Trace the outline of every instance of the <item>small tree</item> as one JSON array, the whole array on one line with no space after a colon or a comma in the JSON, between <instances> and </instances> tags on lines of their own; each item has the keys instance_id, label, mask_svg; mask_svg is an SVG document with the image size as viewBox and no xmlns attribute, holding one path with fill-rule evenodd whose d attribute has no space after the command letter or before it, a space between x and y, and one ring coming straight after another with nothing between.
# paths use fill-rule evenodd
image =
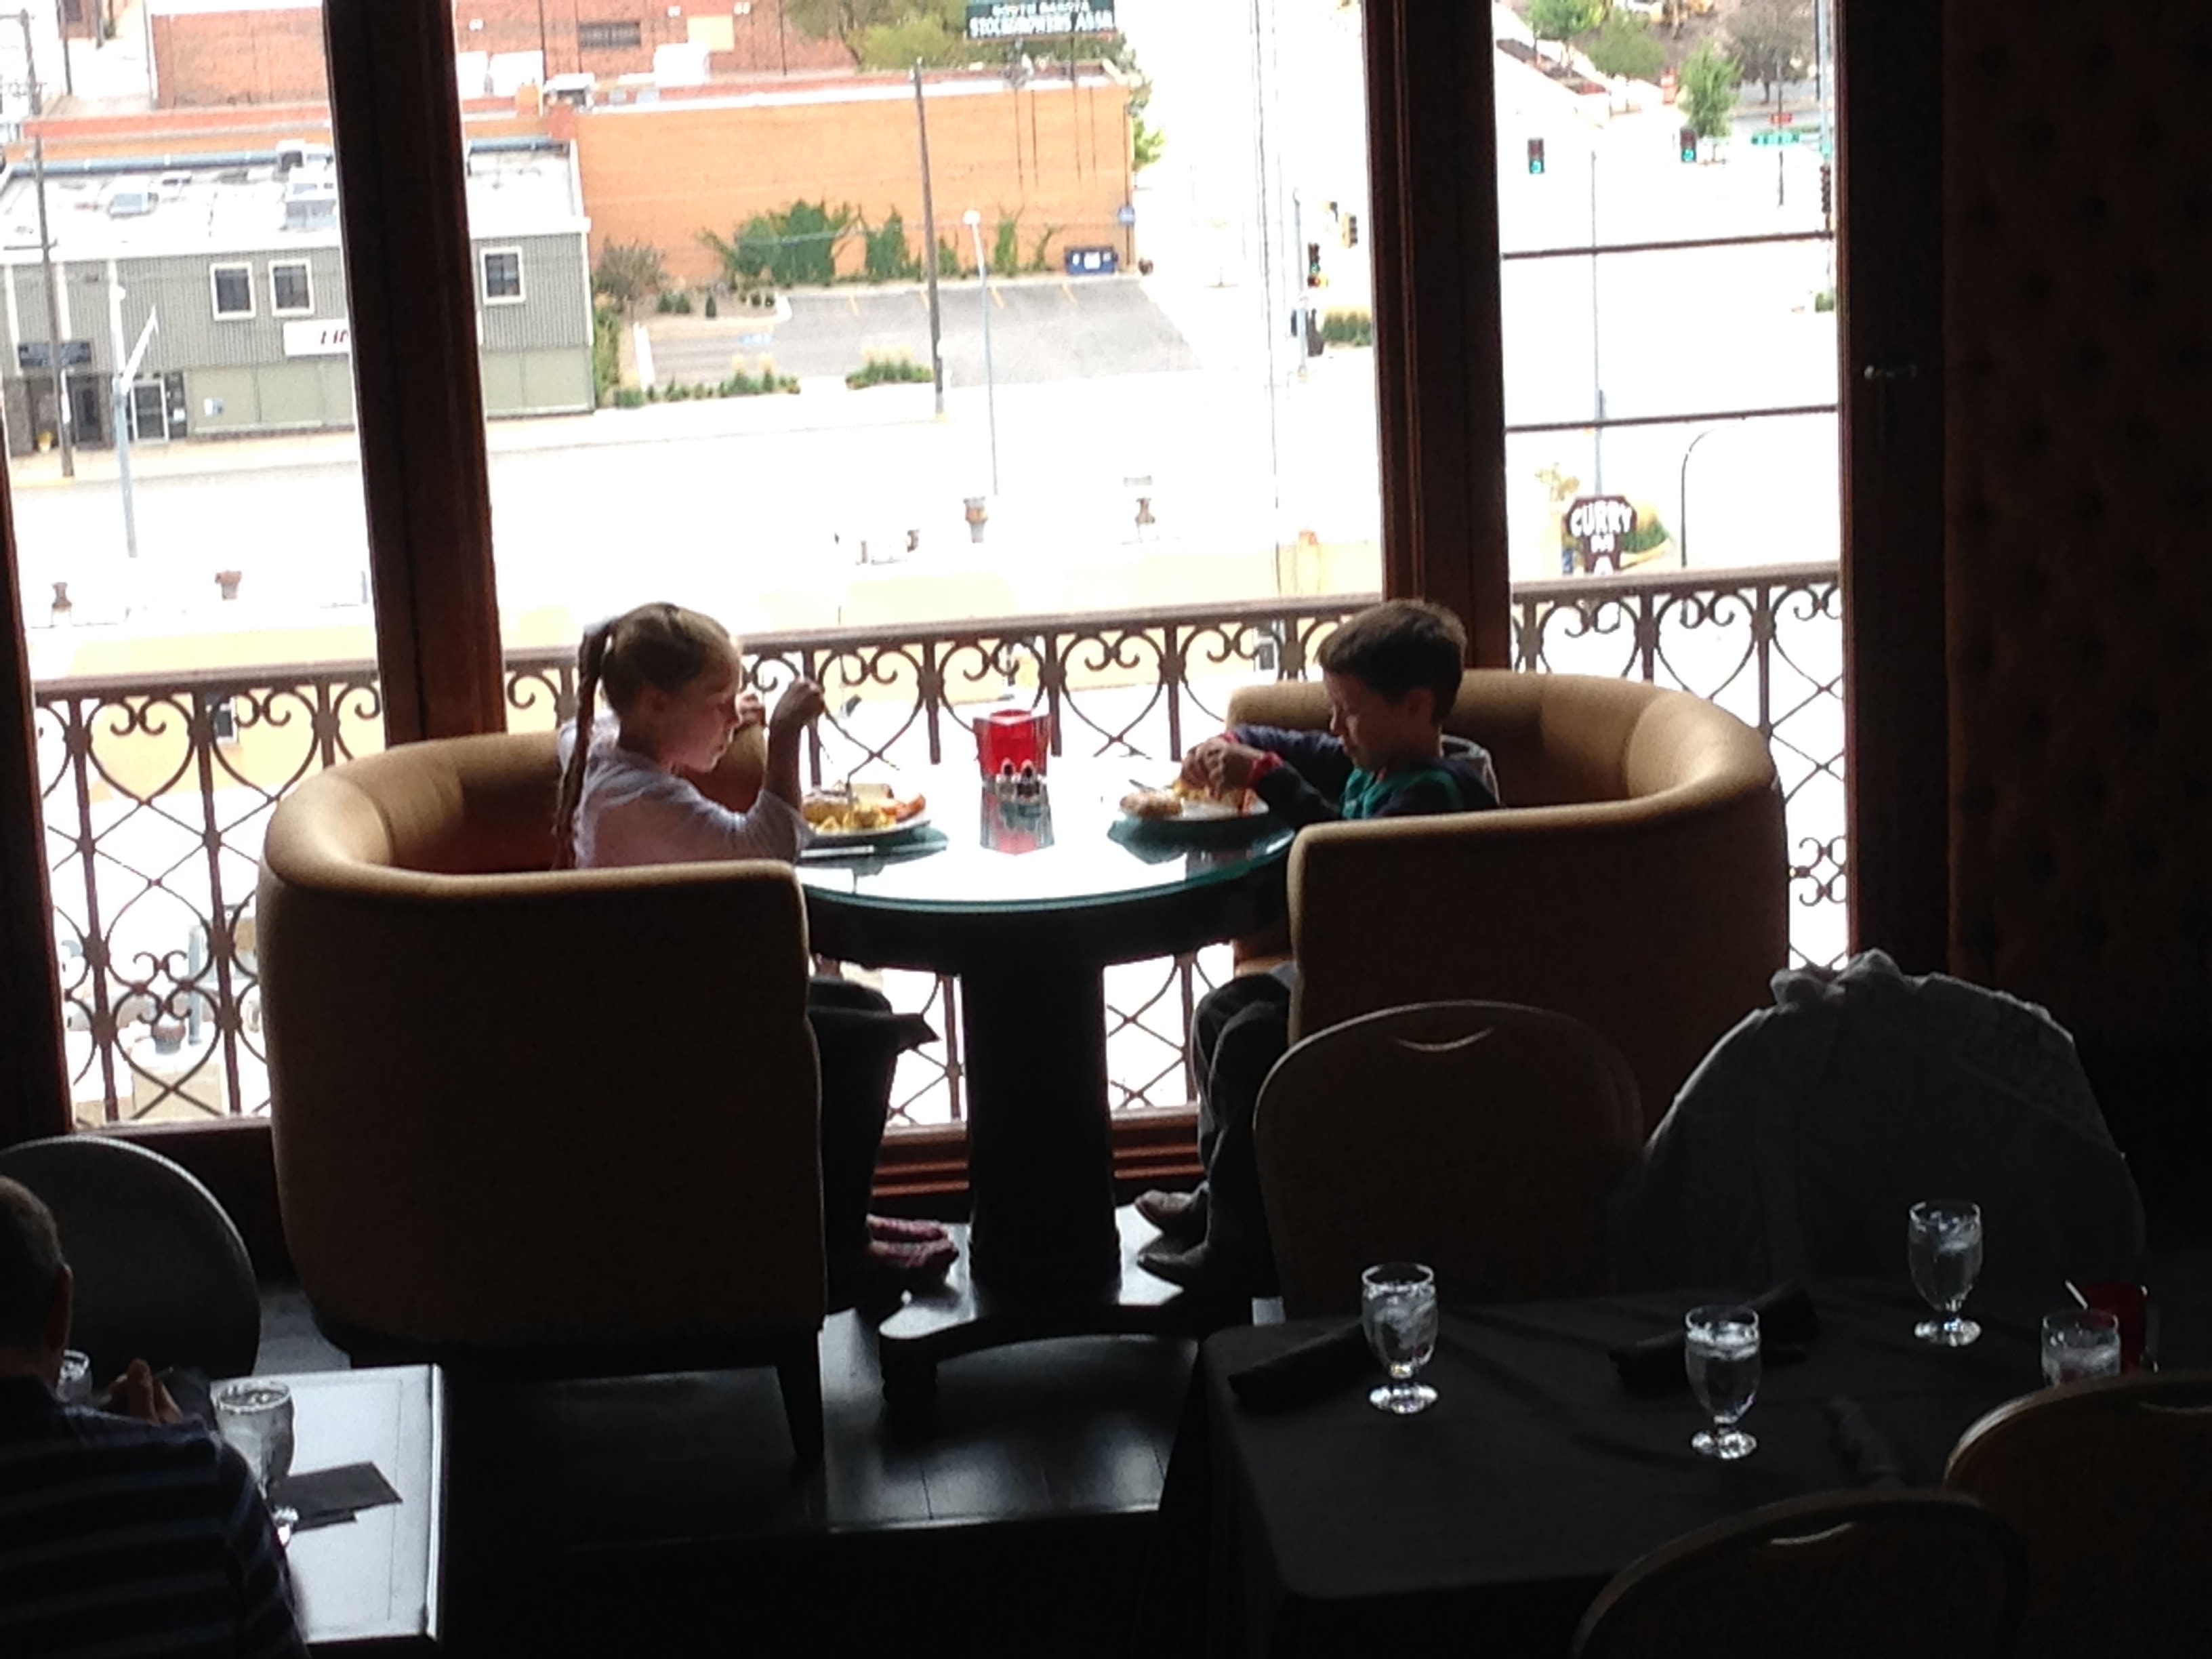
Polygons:
<instances>
[{"instance_id":1,"label":"small tree","mask_svg":"<svg viewBox=\"0 0 2212 1659\"><path fill-rule=\"evenodd\" d=\"M1730 117L1736 102L1737 64L1708 40L1686 62L1681 71L1679 104L1688 124L1700 138L1712 139L1725 136L1729 131Z\"/></svg>"},{"instance_id":2,"label":"small tree","mask_svg":"<svg viewBox=\"0 0 2212 1659\"><path fill-rule=\"evenodd\" d=\"M1530 0L1527 21L1532 34L1540 40L1551 40L1558 45L1560 63L1565 64L1569 43L1596 28L1605 13L1603 0Z\"/></svg>"},{"instance_id":3,"label":"small tree","mask_svg":"<svg viewBox=\"0 0 2212 1659\"><path fill-rule=\"evenodd\" d=\"M1812 0L1746 0L1728 24L1728 41L1744 79L1762 83L1769 103L1778 103L1781 83L1802 78L1814 56Z\"/></svg>"},{"instance_id":4,"label":"small tree","mask_svg":"<svg viewBox=\"0 0 2212 1659\"><path fill-rule=\"evenodd\" d=\"M624 313L657 298L670 286L660 249L648 244L608 243L603 249L592 275L593 292L608 300Z\"/></svg>"},{"instance_id":5,"label":"small tree","mask_svg":"<svg viewBox=\"0 0 2212 1659\"><path fill-rule=\"evenodd\" d=\"M1585 49L1592 65L1603 76L1650 80L1663 67L1667 49L1654 35L1648 20L1631 12L1616 11L1602 24Z\"/></svg>"}]
</instances>

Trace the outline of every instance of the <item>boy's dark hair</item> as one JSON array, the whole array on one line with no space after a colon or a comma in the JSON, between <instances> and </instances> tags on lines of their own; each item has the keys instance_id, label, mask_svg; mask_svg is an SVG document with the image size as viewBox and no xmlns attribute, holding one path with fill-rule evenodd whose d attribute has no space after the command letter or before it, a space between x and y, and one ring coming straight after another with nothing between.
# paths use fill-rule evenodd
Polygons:
<instances>
[{"instance_id":1,"label":"boy's dark hair","mask_svg":"<svg viewBox=\"0 0 2212 1659\"><path fill-rule=\"evenodd\" d=\"M1432 695L1432 720L1440 728L1458 697L1468 640L1462 625L1451 612L1428 602L1394 599L1355 614L1324 639L1316 656L1322 669L1355 678L1394 702L1414 690L1427 689Z\"/></svg>"},{"instance_id":2,"label":"boy's dark hair","mask_svg":"<svg viewBox=\"0 0 2212 1659\"><path fill-rule=\"evenodd\" d=\"M53 1218L48 1207L25 1187L12 1180L0 1176L0 1348L28 1349L37 1347L45 1339L46 1323L64 1260Z\"/></svg>"}]
</instances>

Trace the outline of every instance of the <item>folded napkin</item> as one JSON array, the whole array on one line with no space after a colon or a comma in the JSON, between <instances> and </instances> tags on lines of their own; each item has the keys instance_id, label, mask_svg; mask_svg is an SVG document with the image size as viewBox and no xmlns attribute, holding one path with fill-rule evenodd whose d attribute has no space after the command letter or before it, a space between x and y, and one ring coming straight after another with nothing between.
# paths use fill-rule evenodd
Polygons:
<instances>
[{"instance_id":1,"label":"folded napkin","mask_svg":"<svg viewBox=\"0 0 2212 1659\"><path fill-rule=\"evenodd\" d=\"M1376 1371L1379 1367L1370 1353L1362 1325L1356 1320L1273 1356L1228 1374L1227 1383L1241 1404L1255 1413L1279 1411L1322 1399L1355 1379Z\"/></svg>"},{"instance_id":2,"label":"folded napkin","mask_svg":"<svg viewBox=\"0 0 2212 1659\"><path fill-rule=\"evenodd\" d=\"M270 1504L291 1507L298 1514L294 1532L350 1521L362 1510L402 1501L400 1496L372 1462L356 1463L293 1474L271 1485Z\"/></svg>"},{"instance_id":3,"label":"folded napkin","mask_svg":"<svg viewBox=\"0 0 2212 1659\"><path fill-rule=\"evenodd\" d=\"M1847 1396L1837 1395L1826 1402L1833 1424L1832 1441L1863 1486L1895 1487L1905 1485L1905 1467L1894 1447L1859 1403Z\"/></svg>"},{"instance_id":4,"label":"folded napkin","mask_svg":"<svg viewBox=\"0 0 2212 1659\"><path fill-rule=\"evenodd\" d=\"M1786 1364L1803 1358L1803 1346L1818 1335L1818 1315L1808 1292L1796 1281L1787 1281L1747 1301L1759 1316L1762 1358L1768 1364ZM1686 1388L1685 1331L1678 1325L1673 1331L1607 1351L1624 1383L1634 1393L1660 1395Z\"/></svg>"}]
</instances>

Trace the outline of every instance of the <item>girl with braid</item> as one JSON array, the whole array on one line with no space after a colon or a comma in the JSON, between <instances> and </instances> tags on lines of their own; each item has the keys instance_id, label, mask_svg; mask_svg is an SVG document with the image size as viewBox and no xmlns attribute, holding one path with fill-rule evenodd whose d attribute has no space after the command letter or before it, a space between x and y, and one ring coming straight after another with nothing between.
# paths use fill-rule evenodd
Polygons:
<instances>
[{"instance_id":1,"label":"girl with braid","mask_svg":"<svg viewBox=\"0 0 2212 1659\"><path fill-rule=\"evenodd\" d=\"M669 604L641 605L586 633L579 649L577 720L561 734L562 779L556 830L556 868L599 868L730 859L793 860L811 838L799 810L799 744L824 706L820 686L799 678L783 692L771 714L743 682L739 648L713 618ZM866 1212L898 1054L935 1036L919 1017L896 1015L880 993L837 978L817 976L810 983L809 1017L819 1056L824 1234L833 1298L842 1304L941 1277L957 1255L951 1238L936 1224L873 1217ZM742 809L731 803L716 772L736 733L757 724L767 726L767 771L757 798ZM615 714L614 731L595 730L600 694Z\"/></svg>"}]
</instances>

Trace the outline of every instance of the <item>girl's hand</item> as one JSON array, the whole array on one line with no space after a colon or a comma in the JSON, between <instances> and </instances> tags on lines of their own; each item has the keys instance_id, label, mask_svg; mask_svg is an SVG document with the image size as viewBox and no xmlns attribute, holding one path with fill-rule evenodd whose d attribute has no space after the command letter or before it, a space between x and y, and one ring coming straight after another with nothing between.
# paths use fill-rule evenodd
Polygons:
<instances>
[{"instance_id":1,"label":"girl's hand","mask_svg":"<svg viewBox=\"0 0 2212 1659\"><path fill-rule=\"evenodd\" d=\"M793 682L779 699L768 723L769 738L787 738L805 729L822 715L827 707L821 686L804 678Z\"/></svg>"},{"instance_id":2,"label":"girl's hand","mask_svg":"<svg viewBox=\"0 0 2212 1659\"><path fill-rule=\"evenodd\" d=\"M757 690L748 689L739 694L736 701L737 732L740 732L751 727L766 726L768 711Z\"/></svg>"}]
</instances>

